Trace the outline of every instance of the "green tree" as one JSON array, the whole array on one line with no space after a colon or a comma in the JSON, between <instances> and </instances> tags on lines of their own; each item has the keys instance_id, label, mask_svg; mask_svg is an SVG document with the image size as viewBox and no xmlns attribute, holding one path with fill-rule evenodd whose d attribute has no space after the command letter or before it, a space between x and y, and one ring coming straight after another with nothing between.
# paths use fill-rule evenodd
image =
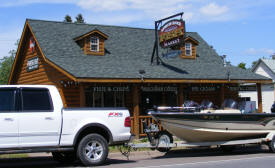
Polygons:
<instances>
[{"instance_id":1,"label":"green tree","mask_svg":"<svg viewBox=\"0 0 275 168\"><path fill-rule=\"evenodd\" d=\"M76 19L75 23L85 23L84 19L82 15L83 14L79 14L74 18Z\"/></svg>"},{"instance_id":2,"label":"green tree","mask_svg":"<svg viewBox=\"0 0 275 168\"><path fill-rule=\"evenodd\" d=\"M64 22L67 22L71 23L72 21L72 20L71 16L67 15L64 17Z\"/></svg>"},{"instance_id":3,"label":"green tree","mask_svg":"<svg viewBox=\"0 0 275 168\"><path fill-rule=\"evenodd\" d=\"M12 65L16 54L16 50L12 50L9 52L10 56L5 56L1 59L0 60L0 84L8 84L9 77L11 72Z\"/></svg>"},{"instance_id":4,"label":"green tree","mask_svg":"<svg viewBox=\"0 0 275 168\"><path fill-rule=\"evenodd\" d=\"M245 63L242 62L238 64L238 67L244 69L246 69L246 63Z\"/></svg>"},{"instance_id":5,"label":"green tree","mask_svg":"<svg viewBox=\"0 0 275 168\"><path fill-rule=\"evenodd\" d=\"M251 68L255 66L258 61L253 61L251 67Z\"/></svg>"}]
</instances>

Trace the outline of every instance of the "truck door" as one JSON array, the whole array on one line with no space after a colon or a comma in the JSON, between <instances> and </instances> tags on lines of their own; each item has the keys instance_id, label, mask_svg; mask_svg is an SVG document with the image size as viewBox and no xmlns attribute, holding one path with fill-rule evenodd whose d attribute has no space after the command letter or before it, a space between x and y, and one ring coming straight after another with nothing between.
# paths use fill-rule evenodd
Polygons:
<instances>
[{"instance_id":1,"label":"truck door","mask_svg":"<svg viewBox=\"0 0 275 168\"><path fill-rule=\"evenodd\" d=\"M22 107L21 111L19 115L19 147L52 146L56 146L59 144L59 140L61 123L61 115L60 109L54 109L53 103L50 94L49 90L45 88L21 88L21 97Z\"/></svg>"},{"instance_id":2,"label":"truck door","mask_svg":"<svg viewBox=\"0 0 275 168\"><path fill-rule=\"evenodd\" d=\"M16 88L1 88L0 91L0 148L14 148L18 147L18 112L16 106Z\"/></svg>"}]
</instances>

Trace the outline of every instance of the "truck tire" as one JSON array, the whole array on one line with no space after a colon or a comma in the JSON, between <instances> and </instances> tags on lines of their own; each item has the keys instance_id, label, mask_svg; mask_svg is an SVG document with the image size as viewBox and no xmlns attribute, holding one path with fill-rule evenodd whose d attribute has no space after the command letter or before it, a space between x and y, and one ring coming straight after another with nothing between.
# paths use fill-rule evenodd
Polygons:
<instances>
[{"instance_id":1,"label":"truck tire","mask_svg":"<svg viewBox=\"0 0 275 168\"><path fill-rule=\"evenodd\" d=\"M93 134L89 134L82 138L77 148L77 155L81 162L86 166L90 166L99 165L103 163L106 159L108 155L108 145L106 139L100 135L95 133L91 133Z\"/></svg>"},{"instance_id":2,"label":"truck tire","mask_svg":"<svg viewBox=\"0 0 275 168\"><path fill-rule=\"evenodd\" d=\"M75 152L52 152L53 159L56 161L64 163L71 163L75 161L77 159L76 154Z\"/></svg>"},{"instance_id":3,"label":"truck tire","mask_svg":"<svg viewBox=\"0 0 275 168\"><path fill-rule=\"evenodd\" d=\"M157 134L158 144L158 145L162 144L164 145L168 144L173 143L173 138L171 134L169 132L165 131L161 131ZM165 152L163 153L168 152L169 152L171 148L172 147L169 147L165 148L158 148L156 149L160 152Z\"/></svg>"},{"instance_id":4,"label":"truck tire","mask_svg":"<svg viewBox=\"0 0 275 168\"><path fill-rule=\"evenodd\" d=\"M268 145L270 152L275 153L275 135L270 142L269 141Z\"/></svg>"}]
</instances>

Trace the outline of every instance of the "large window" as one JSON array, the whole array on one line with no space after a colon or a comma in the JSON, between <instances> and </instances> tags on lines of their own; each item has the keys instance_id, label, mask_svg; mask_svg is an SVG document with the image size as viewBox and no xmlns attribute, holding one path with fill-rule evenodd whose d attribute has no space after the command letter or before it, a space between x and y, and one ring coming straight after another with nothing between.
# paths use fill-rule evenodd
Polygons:
<instances>
[{"instance_id":1,"label":"large window","mask_svg":"<svg viewBox=\"0 0 275 168\"><path fill-rule=\"evenodd\" d=\"M123 91L95 91L87 90L85 91L86 99L86 106L89 107L125 107L125 92Z\"/></svg>"},{"instance_id":2,"label":"large window","mask_svg":"<svg viewBox=\"0 0 275 168\"><path fill-rule=\"evenodd\" d=\"M91 51L98 52L99 50L99 38L98 37L94 37L94 36L90 38L90 47Z\"/></svg>"},{"instance_id":3,"label":"large window","mask_svg":"<svg viewBox=\"0 0 275 168\"><path fill-rule=\"evenodd\" d=\"M187 56L191 56L192 54L192 44L190 43L185 43L185 55Z\"/></svg>"},{"instance_id":4,"label":"large window","mask_svg":"<svg viewBox=\"0 0 275 168\"><path fill-rule=\"evenodd\" d=\"M47 89L22 89L22 105L23 111L33 111L37 112L44 111L53 111L53 108L51 98Z\"/></svg>"},{"instance_id":5,"label":"large window","mask_svg":"<svg viewBox=\"0 0 275 168\"><path fill-rule=\"evenodd\" d=\"M3 112L8 112L15 111L15 89L0 89L0 110L1 114Z\"/></svg>"}]
</instances>

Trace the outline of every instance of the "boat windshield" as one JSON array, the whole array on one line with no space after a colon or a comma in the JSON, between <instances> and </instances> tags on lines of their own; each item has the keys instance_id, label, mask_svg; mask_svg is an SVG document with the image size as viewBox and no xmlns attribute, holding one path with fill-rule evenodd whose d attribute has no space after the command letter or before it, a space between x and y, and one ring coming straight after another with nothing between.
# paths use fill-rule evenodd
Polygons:
<instances>
[{"instance_id":1,"label":"boat windshield","mask_svg":"<svg viewBox=\"0 0 275 168\"><path fill-rule=\"evenodd\" d=\"M227 109L238 109L238 105L237 102L232 99L225 99L223 104L222 107L222 108Z\"/></svg>"},{"instance_id":2,"label":"boat windshield","mask_svg":"<svg viewBox=\"0 0 275 168\"><path fill-rule=\"evenodd\" d=\"M213 102L212 102L208 100L203 100L201 104L201 108L204 109L213 109L214 107L214 106Z\"/></svg>"}]
</instances>

